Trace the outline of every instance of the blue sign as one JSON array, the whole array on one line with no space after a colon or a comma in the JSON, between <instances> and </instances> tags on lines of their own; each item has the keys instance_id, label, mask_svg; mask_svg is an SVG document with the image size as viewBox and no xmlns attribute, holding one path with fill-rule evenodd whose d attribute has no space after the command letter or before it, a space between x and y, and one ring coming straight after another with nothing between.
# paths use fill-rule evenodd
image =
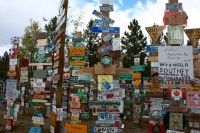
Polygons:
<instances>
[{"instance_id":1,"label":"blue sign","mask_svg":"<svg viewBox=\"0 0 200 133\"><path fill-rule=\"evenodd\" d=\"M120 32L120 28L118 27L99 27L93 26L92 28L92 32L95 33L108 33L119 34Z\"/></svg>"},{"instance_id":2,"label":"blue sign","mask_svg":"<svg viewBox=\"0 0 200 133\"><path fill-rule=\"evenodd\" d=\"M158 45L147 45L146 47L146 51L147 53L158 52L158 46L165 46L165 44L160 44Z\"/></svg>"},{"instance_id":3,"label":"blue sign","mask_svg":"<svg viewBox=\"0 0 200 133\"><path fill-rule=\"evenodd\" d=\"M104 20L99 19L95 19L94 22L93 26L94 25L97 25L105 27L109 27L109 24Z\"/></svg>"},{"instance_id":4,"label":"blue sign","mask_svg":"<svg viewBox=\"0 0 200 133\"><path fill-rule=\"evenodd\" d=\"M102 13L96 10L94 10L92 14L102 19L111 24L114 24L115 21L106 16Z\"/></svg>"},{"instance_id":5,"label":"blue sign","mask_svg":"<svg viewBox=\"0 0 200 133\"><path fill-rule=\"evenodd\" d=\"M29 130L28 133L42 133L42 131L41 127L36 126L32 126Z\"/></svg>"},{"instance_id":6,"label":"blue sign","mask_svg":"<svg viewBox=\"0 0 200 133\"><path fill-rule=\"evenodd\" d=\"M200 54L200 48L193 48L193 54Z\"/></svg>"}]
</instances>

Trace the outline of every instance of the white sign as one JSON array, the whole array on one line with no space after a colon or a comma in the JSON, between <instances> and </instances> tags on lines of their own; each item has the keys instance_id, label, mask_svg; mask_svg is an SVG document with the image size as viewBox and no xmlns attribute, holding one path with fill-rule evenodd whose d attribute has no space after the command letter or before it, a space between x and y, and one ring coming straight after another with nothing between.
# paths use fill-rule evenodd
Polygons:
<instances>
[{"instance_id":1,"label":"white sign","mask_svg":"<svg viewBox=\"0 0 200 133\"><path fill-rule=\"evenodd\" d=\"M18 61L18 59L16 58L12 59L11 58L9 64L11 67L11 65L15 66L13 65L17 65Z\"/></svg>"},{"instance_id":2,"label":"white sign","mask_svg":"<svg viewBox=\"0 0 200 133\"><path fill-rule=\"evenodd\" d=\"M63 108L56 108L56 120L58 121L62 121L63 119Z\"/></svg>"},{"instance_id":3,"label":"white sign","mask_svg":"<svg viewBox=\"0 0 200 133\"><path fill-rule=\"evenodd\" d=\"M43 82L33 82L32 86L33 85L32 87L35 88L45 88L45 83Z\"/></svg>"},{"instance_id":4,"label":"white sign","mask_svg":"<svg viewBox=\"0 0 200 133\"><path fill-rule=\"evenodd\" d=\"M134 63L140 63L140 58L134 58Z\"/></svg>"},{"instance_id":5,"label":"white sign","mask_svg":"<svg viewBox=\"0 0 200 133\"><path fill-rule=\"evenodd\" d=\"M92 131L95 132L104 132L115 133L119 130L118 129L117 127L92 127Z\"/></svg>"},{"instance_id":6,"label":"white sign","mask_svg":"<svg viewBox=\"0 0 200 133\"><path fill-rule=\"evenodd\" d=\"M90 81L92 78L92 74L89 74L86 73L82 74L78 74L78 80L86 80Z\"/></svg>"},{"instance_id":7,"label":"white sign","mask_svg":"<svg viewBox=\"0 0 200 133\"><path fill-rule=\"evenodd\" d=\"M112 51L114 51L121 50L120 43L121 39L119 38L114 38L112 41Z\"/></svg>"},{"instance_id":8,"label":"white sign","mask_svg":"<svg viewBox=\"0 0 200 133\"><path fill-rule=\"evenodd\" d=\"M112 5L113 4L113 0L100 0L100 4L108 4Z\"/></svg>"},{"instance_id":9,"label":"white sign","mask_svg":"<svg viewBox=\"0 0 200 133\"><path fill-rule=\"evenodd\" d=\"M193 69L193 56L192 47L190 46L168 46L166 47L158 47L158 54L159 70L158 68L159 78L162 79L169 79L186 80L190 80L194 78Z\"/></svg>"}]
</instances>

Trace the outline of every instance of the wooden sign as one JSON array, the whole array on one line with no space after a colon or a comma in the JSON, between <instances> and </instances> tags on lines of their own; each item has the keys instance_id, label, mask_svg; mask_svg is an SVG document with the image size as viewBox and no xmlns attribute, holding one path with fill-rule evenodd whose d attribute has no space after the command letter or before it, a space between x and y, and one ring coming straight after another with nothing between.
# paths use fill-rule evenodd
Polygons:
<instances>
[{"instance_id":1,"label":"wooden sign","mask_svg":"<svg viewBox=\"0 0 200 133\"><path fill-rule=\"evenodd\" d=\"M199 68L200 64L200 61L198 60L194 60L194 76L200 76L200 66Z\"/></svg>"},{"instance_id":2,"label":"wooden sign","mask_svg":"<svg viewBox=\"0 0 200 133\"><path fill-rule=\"evenodd\" d=\"M88 133L88 126L83 124L70 124L66 122L65 121L64 126L66 129L67 127L67 132L72 133Z\"/></svg>"},{"instance_id":3,"label":"wooden sign","mask_svg":"<svg viewBox=\"0 0 200 133\"><path fill-rule=\"evenodd\" d=\"M148 33L153 41L154 44L157 44L158 42L159 37L163 31L164 30L164 26L155 26L151 27L147 27L145 28Z\"/></svg>"},{"instance_id":4,"label":"wooden sign","mask_svg":"<svg viewBox=\"0 0 200 133\"><path fill-rule=\"evenodd\" d=\"M169 11L171 12L166 12L165 11L163 20L165 25L182 25L187 24L187 21L188 17L185 11L178 12L174 11Z\"/></svg>"},{"instance_id":5,"label":"wooden sign","mask_svg":"<svg viewBox=\"0 0 200 133\"><path fill-rule=\"evenodd\" d=\"M56 105L61 105L62 103L62 88L58 88L56 92Z\"/></svg>"},{"instance_id":6,"label":"wooden sign","mask_svg":"<svg viewBox=\"0 0 200 133\"><path fill-rule=\"evenodd\" d=\"M151 56L153 57L149 57L147 58L148 62L157 62L158 60L158 56Z\"/></svg>"},{"instance_id":7,"label":"wooden sign","mask_svg":"<svg viewBox=\"0 0 200 133\"><path fill-rule=\"evenodd\" d=\"M116 72L116 70L115 65L104 66L100 64L95 64L95 74L115 74Z\"/></svg>"},{"instance_id":8,"label":"wooden sign","mask_svg":"<svg viewBox=\"0 0 200 133\"><path fill-rule=\"evenodd\" d=\"M70 47L70 56L85 56L85 53L86 47Z\"/></svg>"},{"instance_id":9,"label":"wooden sign","mask_svg":"<svg viewBox=\"0 0 200 133\"><path fill-rule=\"evenodd\" d=\"M184 31L188 37L192 42L193 43L193 47L197 47L198 45L198 41L200 38L200 28L196 28L192 29L184 29Z\"/></svg>"},{"instance_id":10,"label":"wooden sign","mask_svg":"<svg viewBox=\"0 0 200 133\"><path fill-rule=\"evenodd\" d=\"M84 66L86 63L86 61L70 61L70 66Z\"/></svg>"},{"instance_id":11,"label":"wooden sign","mask_svg":"<svg viewBox=\"0 0 200 133\"><path fill-rule=\"evenodd\" d=\"M7 76L11 76L15 77L17 74L17 72L15 71L8 71L7 74Z\"/></svg>"}]
</instances>

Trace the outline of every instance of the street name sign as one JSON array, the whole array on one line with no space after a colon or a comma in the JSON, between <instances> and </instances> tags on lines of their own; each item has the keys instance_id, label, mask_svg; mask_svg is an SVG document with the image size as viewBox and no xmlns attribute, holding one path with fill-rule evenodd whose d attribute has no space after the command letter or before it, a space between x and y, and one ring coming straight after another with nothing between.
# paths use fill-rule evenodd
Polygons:
<instances>
[{"instance_id":1,"label":"street name sign","mask_svg":"<svg viewBox=\"0 0 200 133\"><path fill-rule=\"evenodd\" d=\"M118 27L99 27L93 26L92 28L92 32L95 33L106 33L119 34L120 32L120 28Z\"/></svg>"},{"instance_id":2,"label":"street name sign","mask_svg":"<svg viewBox=\"0 0 200 133\"><path fill-rule=\"evenodd\" d=\"M106 21L111 24L114 24L115 21L108 17L104 15L100 12L96 10L94 10L92 14Z\"/></svg>"}]
</instances>

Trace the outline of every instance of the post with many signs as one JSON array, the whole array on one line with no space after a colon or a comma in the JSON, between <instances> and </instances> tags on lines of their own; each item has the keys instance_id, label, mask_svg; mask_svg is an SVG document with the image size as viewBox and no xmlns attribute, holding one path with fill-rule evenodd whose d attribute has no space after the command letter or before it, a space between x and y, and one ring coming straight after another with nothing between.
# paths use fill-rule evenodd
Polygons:
<instances>
[{"instance_id":1,"label":"post with many signs","mask_svg":"<svg viewBox=\"0 0 200 133\"><path fill-rule=\"evenodd\" d=\"M184 46L184 37L183 33L184 25L186 25L188 17L185 11L183 10L182 3L178 3L178 0L170 0L166 3L166 7L163 19L165 25L167 25L168 35L168 45L170 46L164 47L158 47L158 53L159 57L158 58L159 66L158 73L162 88L165 88L166 91L164 92L169 102L169 106L165 107L164 110L168 112L164 117L164 124L166 127L168 133L174 132L176 131L180 131L184 132L184 128L186 127L186 119L184 114L188 112L188 108L184 105L184 101L186 98L187 89L191 88L191 81L194 77L193 72L193 58L192 54L193 52L191 46Z\"/></svg>"},{"instance_id":2,"label":"post with many signs","mask_svg":"<svg viewBox=\"0 0 200 133\"><path fill-rule=\"evenodd\" d=\"M54 65L57 64L57 66L54 66L53 75L52 79L53 79L54 86L56 90L55 99L54 105L52 105L52 110L50 113L50 132L53 133L60 132L61 127L60 126L60 122L62 121L63 117L63 109L61 105L62 105L62 99L63 85L63 81L64 63L64 54L65 42L66 34L65 36L66 30L67 15L68 9L68 0L61 0L61 2L59 8L59 16L57 22L57 26L55 32L56 30L57 35L54 41L56 42L55 45L56 43L55 49L56 53L54 56Z\"/></svg>"}]
</instances>

